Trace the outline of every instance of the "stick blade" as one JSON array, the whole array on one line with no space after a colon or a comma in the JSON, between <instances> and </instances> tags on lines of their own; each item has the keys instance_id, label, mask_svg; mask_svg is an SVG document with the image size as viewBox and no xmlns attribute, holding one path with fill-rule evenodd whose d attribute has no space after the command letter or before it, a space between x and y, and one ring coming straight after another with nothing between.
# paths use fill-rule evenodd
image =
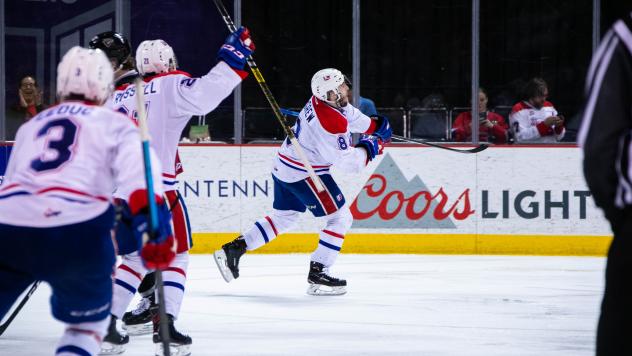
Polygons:
<instances>
[{"instance_id":1,"label":"stick blade","mask_svg":"<svg viewBox=\"0 0 632 356\"><path fill-rule=\"evenodd\" d=\"M482 144L470 150L468 151L472 153L477 153L485 150L490 146L487 144Z\"/></svg>"}]
</instances>

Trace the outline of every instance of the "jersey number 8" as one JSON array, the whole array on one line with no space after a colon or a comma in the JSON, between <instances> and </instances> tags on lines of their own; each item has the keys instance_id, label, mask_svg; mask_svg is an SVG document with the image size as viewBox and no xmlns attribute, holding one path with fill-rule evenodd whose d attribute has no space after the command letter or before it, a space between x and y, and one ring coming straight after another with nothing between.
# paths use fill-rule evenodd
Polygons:
<instances>
[{"instance_id":1,"label":"jersey number 8","mask_svg":"<svg viewBox=\"0 0 632 356\"><path fill-rule=\"evenodd\" d=\"M346 150L348 147L347 141L345 137L346 136L338 136L338 140L339 148L342 150Z\"/></svg>"}]
</instances>

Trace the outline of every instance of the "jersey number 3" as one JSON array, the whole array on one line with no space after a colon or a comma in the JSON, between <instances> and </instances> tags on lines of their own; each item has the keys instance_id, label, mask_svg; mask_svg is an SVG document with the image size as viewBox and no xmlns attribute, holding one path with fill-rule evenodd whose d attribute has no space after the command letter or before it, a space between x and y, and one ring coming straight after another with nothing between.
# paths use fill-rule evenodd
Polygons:
<instances>
[{"instance_id":1,"label":"jersey number 3","mask_svg":"<svg viewBox=\"0 0 632 356\"><path fill-rule=\"evenodd\" d=\"M72 155L71 146L74 146L76 135L78 130L76 125L69 119L65 118L49 122L37 132L38 139L46 135L45 152L40 157L31 161L31 168L37 172L41 172L56 169L58 168L70 159Z\"/></svg>"}]
</instances>

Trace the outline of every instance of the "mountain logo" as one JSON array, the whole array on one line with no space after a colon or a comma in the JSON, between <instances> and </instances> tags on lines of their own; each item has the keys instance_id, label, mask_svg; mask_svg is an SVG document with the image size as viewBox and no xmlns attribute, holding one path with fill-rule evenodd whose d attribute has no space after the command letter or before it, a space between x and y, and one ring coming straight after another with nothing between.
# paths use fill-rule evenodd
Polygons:
<instances>
[{"instance_id":1,"label":"mountain logo","mask_svg":"<svg viewBox=\"0 0 632 356\"><path fill-rule=\"evenodd\" d=\"M426 185L418 175L408 181L392 157L387 153L349 208L354 216L353 228L416 228L457 229L453 220L464 220L475 213L471 206L469 194L470 190L466 189L452 203L442 187L435 193L429 191Z\"/></svg>"}]
</instances>

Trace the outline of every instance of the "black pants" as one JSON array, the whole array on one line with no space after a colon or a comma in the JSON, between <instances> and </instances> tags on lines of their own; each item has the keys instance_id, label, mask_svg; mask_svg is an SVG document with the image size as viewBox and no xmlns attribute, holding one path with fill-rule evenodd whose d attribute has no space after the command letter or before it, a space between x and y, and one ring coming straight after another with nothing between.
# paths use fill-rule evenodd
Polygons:
<instances>
[{"instance_id":1,"label":"black pants","mask_svg":"<svg viewBox=\"0 0 632 356\"><path fill-rule=\"evenodd\" d=\"M614 234L614 238L609 250L606 271L606 282L600 317L598 326L596 355L600 356L623 355L632 355L632 291L632 235L632 211L628 209L620 215L610 219Z\"/></svg>"}]
</instances>

